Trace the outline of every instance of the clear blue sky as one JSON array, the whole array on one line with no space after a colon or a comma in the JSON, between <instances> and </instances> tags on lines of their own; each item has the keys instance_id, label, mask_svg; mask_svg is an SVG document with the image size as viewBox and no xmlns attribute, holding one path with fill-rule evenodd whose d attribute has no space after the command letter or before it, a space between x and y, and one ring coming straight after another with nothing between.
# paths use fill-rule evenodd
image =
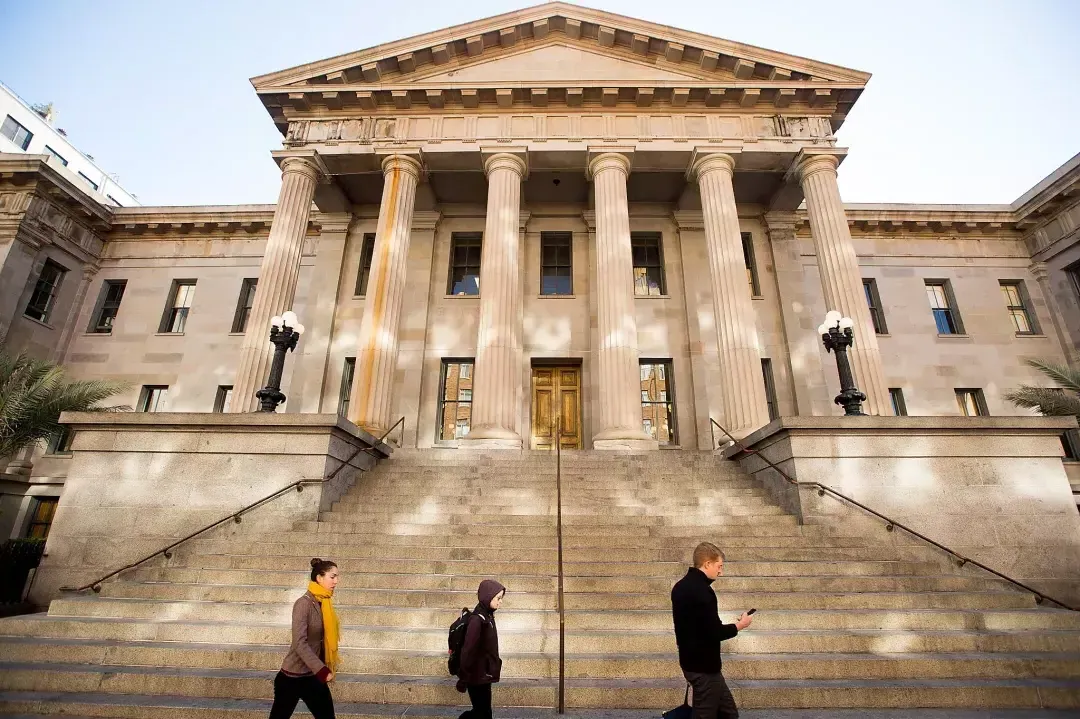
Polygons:
<instances>
[{"instance_id":1,"label":"clear blue sky","mask_svg":"<svg viewBox=\"0 0 1080 719\"><path fill-rule=\"evenodd\" d=\"M276 0L123 0L0 0L0 79L31 103L53 101L70 139L147 204L179 205L275 202L280 176L269 155L282 141L248 82L250 77L526 6L505 0L311 3ZM871 72L875 75L838 136L851 152L841 169L841 190L847 202L1009 203L1080 149L1080 0L887 1L879 0L788 1L610 0L601 9Z\"/></svg>"}]
</instances>

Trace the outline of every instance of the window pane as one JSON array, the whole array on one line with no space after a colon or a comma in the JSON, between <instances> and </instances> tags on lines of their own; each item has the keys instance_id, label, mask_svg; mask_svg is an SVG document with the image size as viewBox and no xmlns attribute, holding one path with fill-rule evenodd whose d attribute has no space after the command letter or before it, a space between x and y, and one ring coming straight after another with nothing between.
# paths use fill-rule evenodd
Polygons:
<instances>
[{"instance_id":1,"label":"window pane","mask_svg":"<svg viewBox=\"0 0 1080 719\"><path fill-rule=\"evenodd\" d=\"M343 417L348 417L348 413L350 402L351 392L355 370L355 357L347 357L344 361L342 376L339 392L339 401L338 414Z\"/></svg>"},{"instance_id":2,"label":"window pane","mask_svg":"<svg viewBox=\"0 0 1080 719\"><path fill-rule=\"evenodd\" d=\"M677 444L677 435L675 423L675 400L673 388L669 380L665 379L671 376L670 362L645 361L640 364L640 376L641 382L640 391L642 403L642 429L662 445Z\"/></svg>"},{"instance_id":3,"label":"window pane","mask_svg":"<svg viewBox=\"0 0 1080 719\"><path fill-rule=\"evenodd\" d=\"M27 129L10 116L6 116L0 131L3 135L12 141L16 146L25 151L28 147L33 136Z\"/></svg>"},{"instance_id":4,"label":"window pane","mask_svg":"<svg viewBox=\"0 0 1080 719\"><path fill-rule=\"evenodd\" d=\"M357 296L365 296L367 291L371 265L373 258L375 239L375 235L369 233L364 236L358 273L357 282L354 294Z\"/></svg>"},{"instance_id":5,"label":"window pane","mask_svg":"<svg viewBox=\"0 0 1080 719\"><path fill-rule=\"evenodd\" d=\"M46 260L36 281L34 290L24 312L25 315L42 322L46 322L52 309L61 279L66 270L50 260Z\"/></svg>"},{"instance_id":6,"label":"window pane","mask_svg":"<svg viewBox=\"0 0 1080 719\"><path fill-rule=\"evenodd\" d=\"M444 361L442 371L442 386L439 414L440 422L437 434L437 440L447 440L460 439L469 433L471 418L472 382L473 363L469 361Z\"/></svg>"},{"instance_id":7,"label":"window pane","mask_svg":"<svg viewBox=\"0 0 1080 719\"><path fill-rule=\"evenodd\" d=\"M1013 284L1002 284L1001 287L1005 300L1006 306L1011 307L1021 306L1023 304L1020 298L1018 286Z\"/></svg>"},{"instance_id":8,"label":"window pane","mask_svg":"<svg viewBox=\"0 0 1080 719\"><path fill-rule=\"evenodd\" d=\"M142 397L140 402L139 411L146 412L152 412L163 411L168 393L168 386L144 386Z\"/></svg>"},{"instance_id":9,"label":"window pane","mask_svg":"<svg viewBox=\"0 0 1080 719\"><path fill-rule=\"evenodd\" d=\"M900 388L890 388L889 393L894 415L897 416L907 416L907 411L906 404L903 395L903 390Z\"/></svg>"},{"instance_id":10,"label":"window pane","mask_svg":"<svg viewBox=\"0 0 1080 719\"><path fill-rule=\"evenodd\" d=\"M928 284L926 287L928 298L930 302L930 306L935 309L941 309L948 308L947 295L946 296L944 285L938 284Z\"/></svg>"}]
</instances>

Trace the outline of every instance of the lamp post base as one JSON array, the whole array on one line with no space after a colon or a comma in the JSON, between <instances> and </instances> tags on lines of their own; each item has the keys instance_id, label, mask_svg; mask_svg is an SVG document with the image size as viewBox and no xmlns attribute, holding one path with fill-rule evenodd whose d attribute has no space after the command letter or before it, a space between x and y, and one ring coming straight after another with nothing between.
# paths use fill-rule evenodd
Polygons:
<instances>
[{"instance_id":1,"label":"lamp post base","mask_svg":"<svg viewBox=\"0 0 1080 719\"><path fill-rule=\"evenodd\" d=\"M286 400L286 395L279 390L270 387L266 387L256 393L256 397L260 400L261 404L260 411L265 412L275 412L278 405Z\"/></svg>"}]
</instances>

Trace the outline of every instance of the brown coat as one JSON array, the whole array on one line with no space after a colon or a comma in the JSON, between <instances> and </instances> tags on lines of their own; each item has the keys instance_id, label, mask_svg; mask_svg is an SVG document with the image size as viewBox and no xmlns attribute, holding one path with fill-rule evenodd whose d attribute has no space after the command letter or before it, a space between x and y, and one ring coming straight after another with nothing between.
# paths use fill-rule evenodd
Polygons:
<instances>
[{"instance_id":1,"label":"brown coat","mask_svg":"<svg viewBox=\"0 0 1080 719\"><path fill-rule=\"evenodd\" d=\"M294 676L316 675L320 679L325 681L330 672L323 660L324 655L323 646L324 630L320 602L308 591L294 603L292 614L292 640L289 651L282 664L282 672Z\"/></svg>"}]
</instances>

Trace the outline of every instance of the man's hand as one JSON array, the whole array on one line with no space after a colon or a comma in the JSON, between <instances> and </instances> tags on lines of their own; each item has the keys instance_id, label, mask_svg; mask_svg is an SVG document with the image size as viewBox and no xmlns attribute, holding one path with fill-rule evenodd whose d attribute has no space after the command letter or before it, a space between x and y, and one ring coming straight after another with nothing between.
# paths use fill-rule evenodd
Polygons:
<instances>
[{"instance_id":1,"label":"man's hand","mask_svg":"<svg viewBox=\"0 0 1080 719\"><path fill-rule=\"evenodd\" d=\"M333 682L335 678L335 673L331 671L327 677L327 683Z\"/></svg>"},{"instance_id":2,"label":"man's hand","mask_svg":"<svg viewBox=\"0 0 1080 719\"><path fill-rule=\"evenodd\" d=\"M735 625L740 632L745 629L751 625L753 620L752 616L745 612L736 620Z\"/></svg>"}]
</instances>

